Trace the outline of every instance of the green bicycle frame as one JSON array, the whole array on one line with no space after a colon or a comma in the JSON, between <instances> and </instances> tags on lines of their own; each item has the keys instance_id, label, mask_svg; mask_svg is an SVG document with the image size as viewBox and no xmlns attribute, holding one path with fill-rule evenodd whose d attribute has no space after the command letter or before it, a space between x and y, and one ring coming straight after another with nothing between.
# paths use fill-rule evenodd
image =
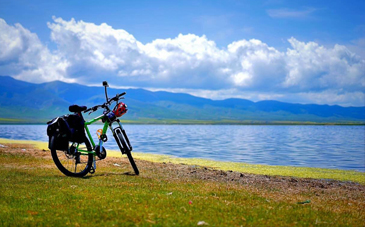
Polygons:
<instances>
[{"instance_id":1,"label":"green bicycle frame","mask_svg":"<svg viewBox=\"0 0 365 227\"><path fill-rule=\"evenodd\" d=\"M79 150L79 146L80 144L77 145L77 151L79 151L82 155L86 155L90 153L96 156L95 148L96 146L94 141L89 130L88 125L90 125L100 120L105 116L103 115L101 115L91 120L84 123L84 127L87 133L88 138L91 143L93 150L91 151L80 149ZM112 123L105 121L102 131L102 133L100 136L101 138L101 135L106 135L106 132L108 128L109 127L113 134L114 136L114 132L112 127ZM104 142L99 137L99 142L98 144L100 148L100 153ZM119 126L119 127L123 128L120 122L118 120L117 122Z\"/></svg>"},{"instance_id":2,"label":"green bicycle frame","mask_svg":"<svg viewBox=\"0 0 365 227\"><path fill-rule=\"evenodd\" d=\"M93 149L96 147L95 143L91 135L90 130L89 131L88 125L90 125L100 120L105 116L103 115L101 115L91 120L84 123L84 127L87 133L88 138L92 145ZM81 154L86 155L90 153L92 153L95 157L96 155L96 154L94 150L90 151L81 149L79 149L79 143L77 146L77 149ZM110 124L106 121L104 124L102 132L103 135L105 135L108 127L109 125ZM103 142L100 138L99 141L99 146L102 147Z\"/></svg>"}]
</instances>

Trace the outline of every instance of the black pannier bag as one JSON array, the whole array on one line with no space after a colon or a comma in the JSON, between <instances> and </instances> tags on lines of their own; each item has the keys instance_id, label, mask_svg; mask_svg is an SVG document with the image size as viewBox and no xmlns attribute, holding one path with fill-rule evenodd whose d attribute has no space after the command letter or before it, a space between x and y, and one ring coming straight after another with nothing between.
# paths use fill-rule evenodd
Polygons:
<instances>
[{"instance_id":1,"label":"black pannier bag","mask_svg":"<svg viewBox=\"0 0 365 227\"><path fill-rule=\"evenodd\" d=\"M48 124L47 130L47 134L49 137L49 143L48 148L52 150L53 148L57 150L68 150L70 132L67 124L62 117L58 117L46 123Z\"/></svg>"},{"instance_id":2,"label":"black pannier bag","mask_svg":"<svg viewBox=\"0 0 365 227\"><path fill-rule=\"evenodd\" d=\"M69 141L74 142L81 143L85 142L86 137L84 128L84 124L85 122L83 118L76 113L77 114L72 114L66 115L63 117L66 122L67 122L69 127L70 133Z\"/></svg>"},{"instance_id":3,"label":"black pannier bag","mask_svg":"<svg viewBox=\"0 0 365 227\"><path fill-rule=\"evenodd\" d=\"M84 129L84 122L85 122L83 118L77 114L71 114L58 117L48 122L47 133L49 137L49 149L55 148L57 150L68 150L69 141L74 142L80 143L85 142L86 137ZM53 141L51 141L52 136L54 137Z\"/></svg>"}]
</instances>

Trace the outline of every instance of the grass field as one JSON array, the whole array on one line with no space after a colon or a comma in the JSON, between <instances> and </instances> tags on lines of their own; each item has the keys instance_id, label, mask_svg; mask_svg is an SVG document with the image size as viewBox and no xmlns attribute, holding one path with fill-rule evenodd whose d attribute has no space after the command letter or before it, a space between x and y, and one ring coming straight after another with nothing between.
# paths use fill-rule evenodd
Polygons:
<instances>
[{"instance_id":1,"label":"grass field","mask_svg":"<svg viewBox=\"0 0 365 227\"><path fill-rule=\"evenodd\" d=\"M126 158L108 157L99 163L96 173L83 178L72 178L62 175L53 163L48 150L43 150L42 145L30 146L26 142L14 144L6 143L2 140L0 150L0 226L172 226L196 226L200 225L221 226L364 226L365 214L365 185L352 182L279 176L275 175L259 175L241 171L227 171L207 166L195 165L187 163L181 164L153 162L137 159L136 161L141 173L138 177L130 173L131 168Z\"/></svg>"}]
</instances>

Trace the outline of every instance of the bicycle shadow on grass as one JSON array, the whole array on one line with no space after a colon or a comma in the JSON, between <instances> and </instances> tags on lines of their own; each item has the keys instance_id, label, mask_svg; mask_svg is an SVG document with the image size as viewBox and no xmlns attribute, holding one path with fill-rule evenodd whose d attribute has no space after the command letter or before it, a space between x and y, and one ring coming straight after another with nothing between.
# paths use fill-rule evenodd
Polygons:
<instances>
[{"instance_id":1,"label":"bicycle shadow on grass","mask_svg":"<svg viewBox=\"0 0 365 227\"><path fill-rule=\"evenodd\" d=\"M80 178L83 179L88 179L98 177L115 176L123 176L121 175L128 176L139 176L137 175L133 172L127 171L129 172L116 172L102 173L94 175L88 175Z\"/></svg>"}]
</instances>

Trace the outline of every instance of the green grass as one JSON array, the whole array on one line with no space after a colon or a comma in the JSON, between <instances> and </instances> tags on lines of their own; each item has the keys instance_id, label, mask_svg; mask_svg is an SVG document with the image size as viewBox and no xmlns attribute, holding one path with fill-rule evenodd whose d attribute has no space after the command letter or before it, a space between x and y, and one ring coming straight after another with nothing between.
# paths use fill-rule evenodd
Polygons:
<instances>
[{"instance_id":1,"label":"green grass","mask_svg":"<svg viewBox=\"0 0 365 227\"><path fill-rule=\"evenodd\" d=\"M31 156L24 152L22 153L0 153L0 226L150 226L197 226L198 221L203 221L212 226L287 226L291 225L300 226L323 225L344 226L363 226L364 211L354 199L352 207L347 199L334 198L338 201L333 201L333 194L325 192L324 197L317 197L311 192L297 194L284 191L279 192L269 188L210 181L203 181L198 179L172 176L157 167L141 169L141 176L134 176L122 174L131 168L127 165L117 167L111 164L99 167L96 174L80 179L63 176L56 168L50 158L38 157ZM305 201L308 197L312 200L309 204L298 204L297 201Z\"/></svg>"},{"instance_id":2,"label":"green grass","mask_svg":"<svg viewBox=\"0 0 365 227\"><path fill-rule=\"evenodd\" d=\"M5 123L3 124L10 123L19 123L17 124L21 123L25 123L26 121L22 119L18 119L6 118L1 118L0 116L0 123Z\"/></svg>"},{"instance_id":3,"label":"green grass","mask_svg":"<svg viewBox=\"0 0 365 227\"><path fill-rule=\"evenodd\" d=\"M73 178L64 176L55 166L46 147L46 143L32 141L17 141L0 139L0 143L8 147L15 146L16 152L9 152L10 148L0 148L0 226L170 226L197 226L198 222L203 221L211 226L310 226L314 225L327 226L363 226L365 197L364 186L353 186L344 184L336 188L315 186L306 188L283 184L277 187L273 184L263 182L239 183L234 181L216 180L202 180L191 175L182 175L177 166L160 162L185 163L184 167L193 169L200 168L196 163L205 166L213 166L218 169L236 169L235 164L192 159L176 159L166 156L134 154L141 173L140 177L127 174L132 169L126 159L109 157L98 164L97 172L84 178ZM275 167L255 165L243 165L243 169L237 171L247 173L251 172L272 175L283 175L285 167ZM304 168L298 172L298 168L288 168L289 175L297 175L301 172L310 172L312 168ZM345 171L340 174L349 180L353 172ZM316 169L319 178L324 178L324 170ZM360 177L365 177L364 173L360 173ZM30 142L35 148L29 147ZM31 152L38 152L36 156ZM147 162L140 159L154 161ZM114 166L116 162L121 166Z\"/></svg>"}]
</instances>

